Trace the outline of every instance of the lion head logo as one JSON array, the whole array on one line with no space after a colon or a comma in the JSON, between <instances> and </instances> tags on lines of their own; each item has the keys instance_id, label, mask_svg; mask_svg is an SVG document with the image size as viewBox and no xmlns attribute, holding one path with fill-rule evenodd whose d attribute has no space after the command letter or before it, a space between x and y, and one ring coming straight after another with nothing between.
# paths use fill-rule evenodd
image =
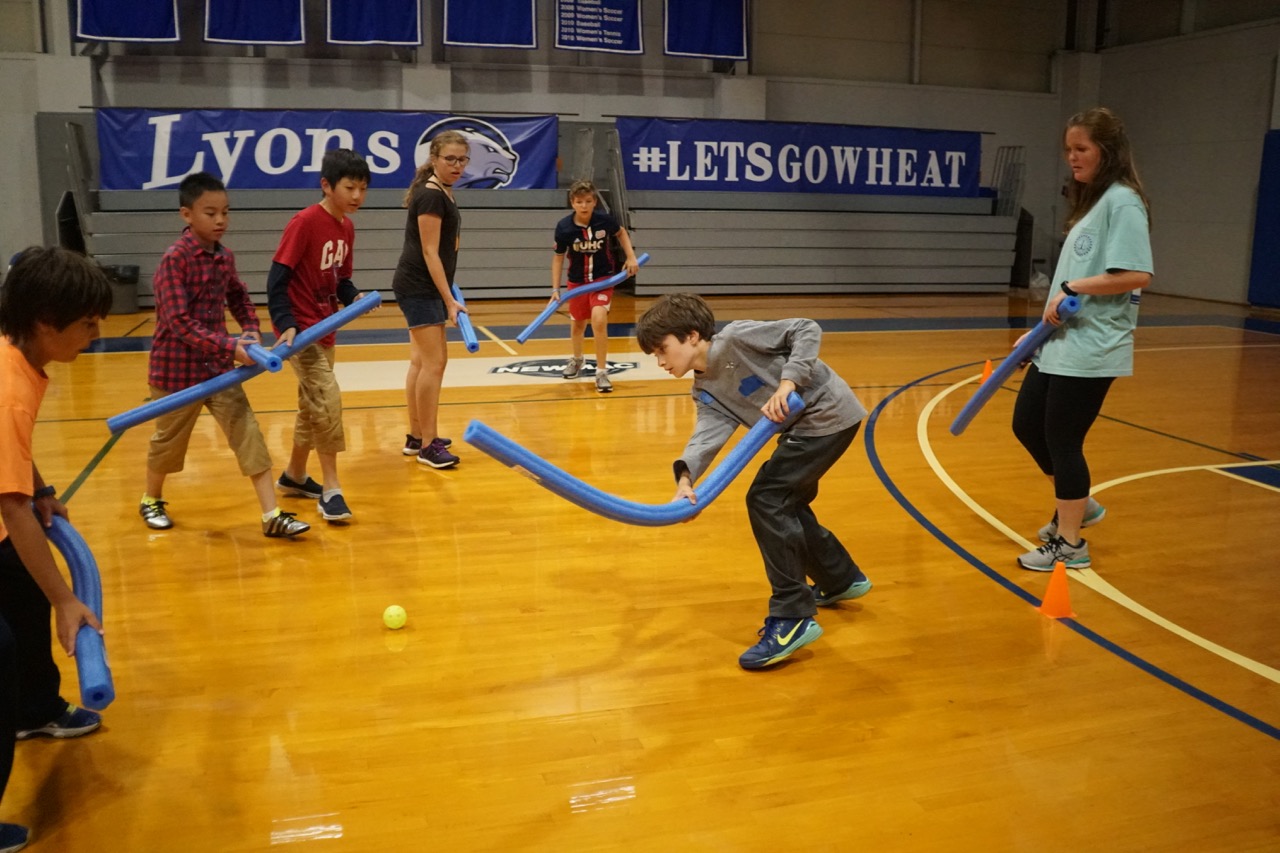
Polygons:
<instances>
[{"instance_id":1,"label":"lion head logo","mask_svg":"<svg viewBox=\"0 0 1280 853\"><path fill-rule=\"evenodd\" d=\"M489 189L502 187L509 183L517 172L519 155L506 135L496 127L484 121L470 117L451 117L435 123L425 130L415 146L415 167L419 166L428 159L431 140L440 133L449 130L459 132L466 138L470 148L470 161L460 179L454 184L455 188Z\"/></svg>"}]
</instances>

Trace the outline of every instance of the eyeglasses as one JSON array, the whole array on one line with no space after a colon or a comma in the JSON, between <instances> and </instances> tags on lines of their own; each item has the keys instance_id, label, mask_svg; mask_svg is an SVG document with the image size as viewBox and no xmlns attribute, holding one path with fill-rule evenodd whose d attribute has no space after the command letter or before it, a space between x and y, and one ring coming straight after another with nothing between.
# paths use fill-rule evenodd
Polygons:
<instances>
[{"instance_id":1,"label":"eyeglasses","mask_svg":"<svg viewBox=\"0 0 1280 853\"><path fill-rule=\"evenodd\" d=\"M471 158L468 156L444 156L439 159L451 166L465 165L469 163Z\"/></svg>"}]
</instances>

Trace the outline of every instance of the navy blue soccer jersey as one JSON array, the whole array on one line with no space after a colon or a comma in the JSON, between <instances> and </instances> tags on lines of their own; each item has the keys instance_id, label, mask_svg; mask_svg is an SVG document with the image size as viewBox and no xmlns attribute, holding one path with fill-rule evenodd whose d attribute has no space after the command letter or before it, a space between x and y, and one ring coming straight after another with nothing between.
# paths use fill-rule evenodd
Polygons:
<instances>
[{"instance_id":1,"label":"navy blue soccer jersey","mask_svg":"<svg viewBox=\"0 0 1280 853\"><path fill-rule=\"evenodd\" d=\"M621 229L611 214L595 210L587 227L576 225L573 213L561 220L555 228L555 254L568 256L567 278L570 283L583 284L609 277L617 271L619 259L610 238Z\"/></svg>"}]
</instances>

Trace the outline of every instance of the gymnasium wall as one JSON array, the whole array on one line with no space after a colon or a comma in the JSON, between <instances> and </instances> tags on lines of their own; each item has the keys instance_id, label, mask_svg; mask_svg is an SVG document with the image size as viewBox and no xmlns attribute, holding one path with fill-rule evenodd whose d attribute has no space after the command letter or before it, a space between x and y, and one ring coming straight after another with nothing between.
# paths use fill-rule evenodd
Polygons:
<instances>
[{"instance_id":1,"label":"gymnasium wall","mask_svg":"<svg viewBox=\"0 0 1280 853\"><path fill-rule=\"evenodd\" d=\"M1157 271L1153 291L1234 303L1247 303L1254 219L1264 137L1272 122L1277 54L1280 49L1280 20L1113 49L1102 53L1101 101L1116 109L1126 120L1153 208L1152 244Z\"/></svg>"},{"instance_id":2,"label":"gymnasium wall","mask_svg":"<svg viewBox=\"0 0 1280 853\"><path fill-rule=\"evenodd\" d=\"M98 58L75 56L66 38L49 40L54 55L0 54L0 68L9 96L0 107L0 144L17 159L34 150L34 114L103 106L438 109L472 112L555 112L567 121L599 121L621 114L837 122L963 129L984 131L984 178L989 180L994 151L1001 145L1023 145L1028 166L1023 204L1035 217L1033 257L1051 263L1056 251L1063 169L1058 153L1062 118L1078 109L1105 101L1128 118L1156 208L1157 290L1243 303L1248 277L1249 242L1263 132L1272 120L1279 22L1274 21L1086 53L1062 52L1067 0L978 0L963 4L923 0L920 32L911 31L913 0L852 4L832 0L798 0L786 3L753 2L752 63L736 63L732 75L713 71L710 62L661 57L661 3L644 3L646 55L639 65L629 58L555 51L550 45L548 3L539 3L541 48L532 52L426 47L401 61L374 58L300 59L274 48L259 56L160 56L114 46ZM0 207L0 250L42 240L43 232L36 169L16 168L9 203ZM50 33L66 32L68 14L61 3L45 4ZM428 20L424 33L429 46L439 20Z\"/></svg>"}]
</instances>

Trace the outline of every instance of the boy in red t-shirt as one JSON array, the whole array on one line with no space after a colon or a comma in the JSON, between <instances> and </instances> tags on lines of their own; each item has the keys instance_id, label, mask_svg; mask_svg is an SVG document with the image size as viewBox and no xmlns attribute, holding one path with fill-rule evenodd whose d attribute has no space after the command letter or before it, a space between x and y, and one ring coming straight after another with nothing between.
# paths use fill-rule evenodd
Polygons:
<instances>
[{"instance_id":1,"label":"boy in red t-shirt","mask_svg":"<svg viewBox=\"0 0 1280 853\"><path fill-rule=\"evenodd\" d=\"M67 508L55 498L55 488L45 483L33 459L32 442L37 413L49 381L44 369L50 362L72 362L99 334L99 321L109 312L113 295L105 272L84 257L64 249L33 247L18 255L0 291L0 449L0 796L7 784L12 765L14 741L41 735L63 738L85 735L101 726L100 714L70 704L60 696L60 672L53 658L49 636L51 613L56 616L56 637L67 654L74 654L76 634L83 624L102 630L93 612L77 598L58 569L45 534L54 514L67 517ZM29 837L26 827L0 822L0 849L19 849Z\"/></svg>"},{"instance_id":2,"label":"boy in red t-shirt","mask_svg":"<svg viewBox=\"0 0 1280 853\"><path fill-rule=\"evenodd\" d=\"M345 307L362 296L351 280L354 231L349 215L359 210L365 198L371 173L365 160L349 149L334 149L323 155L320 185L325 198L295 215L285 228L268 277L268 303L273 327L281 342L291 343L297 332L310 327L338 311L339 300ZM317 498L320 515L329 522L345 521L353 517L339 484L336 457L345 447L340 390L334 374L335 336L331 334L289 358L298 379L298 409L292 450L288 464L276 484L287 495ZM307 461L313 449L320 461L323 483L317 483L307 475Z\"/></svg>"}]
</instances>

